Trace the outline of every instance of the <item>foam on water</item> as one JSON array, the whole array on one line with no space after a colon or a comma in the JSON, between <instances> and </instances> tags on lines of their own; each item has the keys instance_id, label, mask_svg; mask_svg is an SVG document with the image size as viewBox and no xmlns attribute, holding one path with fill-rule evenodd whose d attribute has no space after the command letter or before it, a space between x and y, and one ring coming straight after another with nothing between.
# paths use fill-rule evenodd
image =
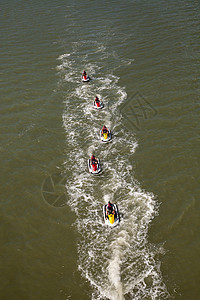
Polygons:
<instances>
[{"instance_id":1,"label":"foam on water","mask_svg":"<svg viewBox=\"0 0 200 300\"><path fill-rule=\"evenodd\" d=\"M159 252L159 248L148 243L148 230L150 222L158 211L157 203L153 194L142 190L139 183L135 180L130 159L134 154L138 144L133 132L127 132L123 125L123 117L119 110L119 106L127 97L125 88L118 85L119 77L112 74L112 63L108 63L105 45L98 45L96 51L104 58L97 62L93 62L85 54L85 41L77 47L74 42L72 54L63 54L59 56L60 65L58 67L63 84L69 84L69 88L66 93L64 101L66 105L63 115L63 125L66 131L66 140L71 149L67 154L65 166L69 176L66 186L70 199L68 203L77 216L76 226L81 238L77 245L79 258L78 265L83 277L90 282L92 290L92 299L111 299L115 300L130 299L163 299L169 296L162 278L160 270L160 263L156 257ZM103 221L102 206L110 200L118 205L121 217L120 226L113 229L106 228ZM87 161L92 152L102 161L103 173L99 176L92 176L87 170ZM104 123L113 132L113 139L111 143L104 145L99 138L99 132ZM96 95L104 102L105 108L99 112L93 109L92 104ZM87 84L83 84L80 79L80 73L84 67L93 80ZM124 60L117 63L130 64L130 60ZM85 66L79 64L81 57L83 59ZM91 48L96 43L91 42ZM102 74L99 70L104 70Z\"/></svg>"}]
</instances>

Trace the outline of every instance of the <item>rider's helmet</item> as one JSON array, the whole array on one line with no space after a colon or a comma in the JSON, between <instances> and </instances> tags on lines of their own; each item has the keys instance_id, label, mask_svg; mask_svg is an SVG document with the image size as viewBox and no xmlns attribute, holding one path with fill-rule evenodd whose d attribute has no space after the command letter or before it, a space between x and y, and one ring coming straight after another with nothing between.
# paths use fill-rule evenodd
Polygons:
<instances>
[{"instance_id":1,"label":"rider's helmet","mask_svg":"<svg viewBox=\"0 0 200 300\"><path fill-rule=\"evenodd\" d=\"M107 204L108 208L109 208L113 207L112 206L109 200L108 202L108 206Z\"/></svg>"}]
</instances>

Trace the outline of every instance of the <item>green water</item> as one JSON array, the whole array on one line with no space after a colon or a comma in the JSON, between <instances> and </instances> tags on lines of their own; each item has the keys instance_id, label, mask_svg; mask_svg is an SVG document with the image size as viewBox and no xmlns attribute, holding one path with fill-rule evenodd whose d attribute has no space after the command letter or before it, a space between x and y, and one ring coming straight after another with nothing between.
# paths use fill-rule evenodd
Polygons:
<instances>
[{"instance_id":1,"label":"green water","mask_svg":"<svg viewBox=\"0 0 200 300\"><path fill-rule=\"evenodd\" d=\"M31 3L13 1L1 4L1 142L0 150L1 156L1 276L0 299L195 299L199 299L199 176L199 67L199 1L165 1L114 1L101 3L90 1L59 1L53 2ZM101 206L107 198L104 187L105 181L107 190L124 214L120 227L111 234L103 225ZM87 174L87 160L93 149L103 162L103 172L101 176L93 178ZM98 139L98 133L105 120L114 133L113 142L103 148ZM96 93L104 100L105 110L98 114L92 110L90 104ZM87 70L93 79L88 86L81 85L80 76L83 69ZM87 210L91 203L89 199L93 199L95 219L97 223L93 226L87 216ZM105 264L112 266L111 250L121 263L109 273ZM107 285L110 279L113 294L108 291ZM140 189L140 196L136 195L136 189ZM78 163L82 168L76 171Z\"/></svg>"}]
</instances>

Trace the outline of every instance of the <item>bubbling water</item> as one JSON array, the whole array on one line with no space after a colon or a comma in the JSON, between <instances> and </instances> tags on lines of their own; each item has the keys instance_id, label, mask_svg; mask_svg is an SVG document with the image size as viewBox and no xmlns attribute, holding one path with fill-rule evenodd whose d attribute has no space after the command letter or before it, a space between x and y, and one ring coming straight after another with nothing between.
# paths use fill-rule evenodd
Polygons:
<instances>
[{"instance_id":1,"label":"bubbling water","mask_svg":"<svg viewBox=\"0 0 200 300\"><path fill-rule=\"evenodd\" d=\"M113 64L109 65L105 45L96 45L96 51L104 57L100 62L89 62L89 58L81 49L85 47L85 42L81 42L77 48L75 43L72 53L61 54L58 59L60 63L57 68L62 80L61 89L65 84L69 87L63 99L66 104L63 114L63 125L66 131L66 142L70 150L67 154L65 165L67 170L71 175L66 183L66 187L70 196L68 204L77 216L76 226L81 237L77 245L79 258L78 265L82 276L90 282L92 290L92 299L111 299L115 300L130 299L159 299L168 297L168 293L162 279L162 275L160 271L160 262L155 258L158 251L157 247L148 243L148 228L151 221L158 212L157 202L153 194L142 190L139 183L134 179L133 167L130 161L136 150L138 144L134 134L125 130L123 123L123 118L119 110L119 105L126 100L127 96L125 89L118 84L120 78L110 73ZM120 225L114 229L106 228L103 221L102 206L109 201L118 204L121 220ZM101 158L103 171L100 176L92 176L87 169L87 160L93 154ZM106 145L101 143L98 132L105 123L114 134L112 142ZM87 71L93 80L86 84L81 83L79 66L78 62L82 57L87 64ZM94 111L92 104L96 95L103 101L105 106L102 111ZM118 61L114 64L129 64L128 59L122 62ZM103 70L99 76L95 74ZM91 41L91 47L95 44ZM115 60L119 60L117 54Z\"/></svg>"}]
</instances>

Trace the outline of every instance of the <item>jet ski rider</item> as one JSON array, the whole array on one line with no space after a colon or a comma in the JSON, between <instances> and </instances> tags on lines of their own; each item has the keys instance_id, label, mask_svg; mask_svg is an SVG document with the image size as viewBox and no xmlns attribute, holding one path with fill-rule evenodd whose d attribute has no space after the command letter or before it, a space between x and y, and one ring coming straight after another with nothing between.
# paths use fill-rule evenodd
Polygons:
<instances>
[{"instance_id":1,"label":"jet ski rider","mask_svg":"<svg viewBox=\"0 0 200 300\"><path fill-rule=\"evenodd\" d=\"M106 218L107 220L108 214L114 214L115 216L115 210L113 205L109 200L108 203L106 207Z\"/></svg>"},{"instance_id":2,"label":"jet ski rider","mask_svg":"<svg viewBox=\"0 0 200 300\"><path fill-rule=\"evenodd\" d=\"M82 74L83 77L87 77L87 74L85 70L84 70Z\"/></svg>"},{"instance_id":3,"label":"jet ski rider","mask_svg":"<svg viewBox=\"0 0 200 300\"><path fill-rule=\"evenodd\" d=\"M94 155L92 155L90 160L92 165L95 164L99 163L98 162Z\"/></svg>"},{"instance_id":4,"label":"jet ski rider","mask_svg":"<svg viewBox=\"0 0 200 300\"><path fill-rule=\"evenodd\" d=\"M104 125L101 131L102 136L104 133L105 133L109 134L109 132L106 126Z\"/></svg>"},{"instance_id":5,"label":"jet ski rider","mask_svg":"<svg viewBox=\"0 0 200 300\"><path fill-rule=\"evenodd\" d=\"M95 102L96 103L100 103L100 101L98 97L96 95Z\"/></svg>"}]
</instances>

